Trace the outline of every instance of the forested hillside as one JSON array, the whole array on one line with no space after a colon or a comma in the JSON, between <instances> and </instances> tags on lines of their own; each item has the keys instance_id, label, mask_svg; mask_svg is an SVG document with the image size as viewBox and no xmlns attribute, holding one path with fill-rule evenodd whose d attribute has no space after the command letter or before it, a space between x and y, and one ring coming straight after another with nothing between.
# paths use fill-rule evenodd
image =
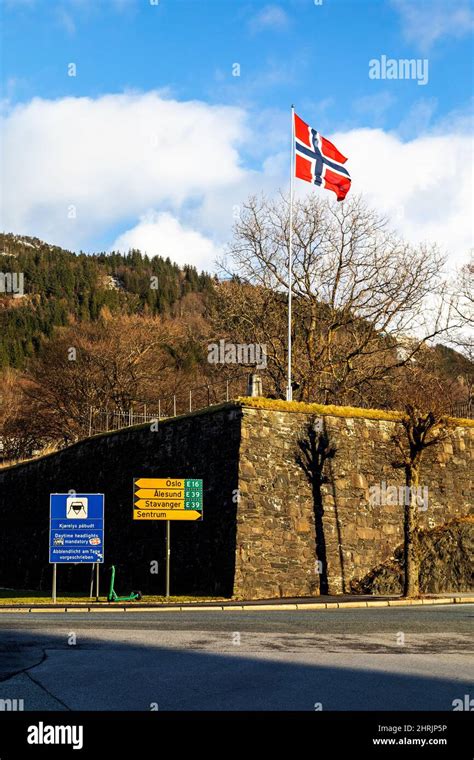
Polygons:
<instances>
[{"instance_id":1,"label":"forested hillside","mask_svg":"<svg viewBox=\"0 0 474 760\"><path fill-rule=\"evenodd\" d=\"M0 292L0 369L7 367L24 368L27 358L37 354L44 337L51 337L54 327L77 323L97 321L104 306L113 314L141 314L151 316L169 313L177 302L190 292L203 292L211 288L212 278L187 266L182 269L169 260L158 256L151 258L134 249L125 255L120 253L76 254L34 238L9 234L0 234L0 272L24 273L24 294L15 295Z\"/></svg>"},{"instance_id":2,"label":"forested hillside","mask_svg":"<svg viewBox=\"0 0 474 760\"><path fill-rule=\"evenodd\" d=\"M169 415L245 393L246 375L257 365L265 397L285 398L287 378L287 265L285 244L281 237L287 209L252 200L244 208L230 247L231 266L223 280L156 256L151 258L137 250L121 253L76 254L35 238L9 234L0 235L0 459L17 460L46 448L64 446L89 435L109 413L119 417L146 409ZM357 200L335 211L315 199L295 206L295 229L299 230L294 252L292 342L292 383L294 400L351 406L404 409L407 404L451 414L458 404L463 416L470 414L474 382L474 368L469 331L470 268L450 293L449 283L438 282L440 263L437 250L414 249L388 234L381 238L381 223ZM4 275L23 274L23 287L14 288ZM433 295L437 289L440 312L434 316ZM217 343L227 344L226 352L215 354ZM237 347L249 347L254 351L240 354ZM262 361L254 360L258 347Z\"/></svg>"}]
</instances>

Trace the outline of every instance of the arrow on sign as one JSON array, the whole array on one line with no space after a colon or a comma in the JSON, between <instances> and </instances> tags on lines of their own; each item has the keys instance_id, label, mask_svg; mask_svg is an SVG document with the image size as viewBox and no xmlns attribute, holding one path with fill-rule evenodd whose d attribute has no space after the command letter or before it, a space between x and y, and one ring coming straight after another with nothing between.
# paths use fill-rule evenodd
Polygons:
<instances>
[{"instance_id":1,"label":"arrow on sign","mask_svg":"<svg viewBox=\"0 0 474 760\"><path fill-rule=\"evenodd\" d=\"M136 520L179 520L196 521L202 519L202 514L200 511L192 510L165 510L135 509L132 517Z\"/></svg>"},{"instance_id":2,"label":"arrow on sign","mask_svg":"<svg viewBox=\"0 0 474 760\"><path fill-rule=\"evenodd\" d=\"M178 500L183 500L184 496L184 492L183 489L157 489L151 488L147 489L143 488L135 491L135 496L139 498L149 498L171 500L177 499Z\"/></svg>"},{"instance_id":3,"label":"arrow on sign","mask_svg":"<svg viewBox=\"0 0 474 760\"><path fill-rule=\"evenodd\" d=\"M161 478L139 478L134 481L136 488L150 488L154 489L167 488L184 488L185 483L185 479Z\"/></svg>"},{"instance_id":4,"label":"arrow on sign","mask_svg":"<svg viewBox=\"0 0 474 760\"><path fill-rule=\"evenodd\" d=\"M168 499L164 500L156 499L140 499L134 502L135 507L145 509L153 509L174 511L177 509L184 509L184 499L172 501Z\"/></svg>"}]
</instances>

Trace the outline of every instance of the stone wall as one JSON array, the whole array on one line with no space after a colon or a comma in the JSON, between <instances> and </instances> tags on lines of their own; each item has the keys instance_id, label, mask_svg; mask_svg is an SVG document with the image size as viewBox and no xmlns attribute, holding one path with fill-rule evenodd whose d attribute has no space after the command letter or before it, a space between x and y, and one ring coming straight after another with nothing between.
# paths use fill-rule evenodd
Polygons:
<instances>
[{"instance_id":1,"label":"stone wall","mask_svg":"<svg viewBox=\"0 0 474 760\"><path fill-rule=\"evenodd\" d=\"M100 492L105 494L105 566L101 570L102 592L108 582L108 569L112 563L118 565L116 587L127 594L133 588L156 594L164 593L165 575L165 522L132 521L133 479L140 476L204 478L204 518L202 522L173 522L171 528L171 593L208 593L227 596L232 594L233 588L237 505L233 497L237 488L241 412L237 406L230 406L163 422L155 432L148 425L95 437L75 445L63 451L23 465L0 471L1 524L0 535L0 586L51 589L51 568L48 563L49 493L54 492ZM89 590L90 566L62 566L58 569L58 592L68 589ZM150 573L150 564L158 560L158 575Z\"/></svg>"},{"instance_id":2,"label":"stone wall","mask_svg":"<svg viewBox=\"0 0 474 760\"><path fill-rule=\"evenodd\" d=\"M349 592L352 583L362 579L372 568L389 558L402 540L403 506L370 504L369 490L372 485L403 485L403 473L392 468L395 453L391 438L398 422L376 419L326 415L318 418L308 411L287 411L284 404L269 402L266 409L233 403L163 422L155 433L145 426L89 439L59 453L0 472L1 516L0 547L0 586L49 589L51 579L48 555L49 493L70 491L105 493L105 541L106 565L119 564L118 585L128 592L131 586L152 594L164 592L164 523L132 522L132 478L140 476L196 477L204 480L204 521L197 523L172 523L171 593L198 593L257 598ZM421 484L428 486L428 509L419 513L422 527L431 528L472 511L472 464L474 457L474 428L458 426L449 441L429 450L422 466ZM88 589L89 567L61 567L59 575L59 589ZM159 576L150 575L150 562L159 560Z\"/></svg>"},{"instance_id":3,"label":"stone wall","mask_svg":"<svg viewBox=\"0 0 474 760\"><path fill-rule=\"evenodd\" d=\"M351 581L360 579L376 565L390 557L397 545L402 541L403 507L397 504L371 505L370 486L403 485L403 471L392 468L395 452L391 439L398 423L386 420L328 416L321 418L305 413L243 407L243 413L239 476L240 498L237 522L237 551L235 593L266 597L351 592ZM473 506L474 427L456 427L450 441L428 450L422 466L421 484L428 487L428 509L420 511L420 525L425 528L443 524L454 517L469 514Z\"/></svg>"},{"instance_id":4,"label":"stone wall","mask_svg":"<svg viewBox=\"0 0 474 760\"><path fill-rule=\"evenodd\" d=\"M420 570L419 579L421 593L468 592L474 588L474 515L456 518L440 526L430 529L420 531ZM383 595L398 595L402 594L404 575L403 544L400 544L391 559L377 566L359 582L354 582L354 591L357 593Z\"/></svg>"}]
</instances>

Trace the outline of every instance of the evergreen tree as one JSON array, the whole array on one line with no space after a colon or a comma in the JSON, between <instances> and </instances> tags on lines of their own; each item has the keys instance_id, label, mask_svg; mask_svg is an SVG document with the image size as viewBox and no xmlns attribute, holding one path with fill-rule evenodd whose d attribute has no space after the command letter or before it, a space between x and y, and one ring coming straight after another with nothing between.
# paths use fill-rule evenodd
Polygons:
<instances>
[{"instance_id":1,"label":"evergreen tree","mask_svg":"<svg viewBox=\"0 0 474 760\"><path fill-rule=\"evenodd\" d=\"M77 254L43 242L36 238L16 236L12 234L0 234L0 250L9 254L0 256L0 270L6 272L24 272L25 296L20 303L10 295L0 294L0 329L2 337L0 357L0 367L12 366L23 367L28 357L41 351L42 337L51 337L56 327L67 325L69 321L86 322L98 320L103 306L112 314L143 314L146 308L149 314L170 313L174 304L190 292L207 292L212 286L212 279L203 273L198 274L194 267L187 266L182 270L168 258L164 259L158 256L151 258L134 248L125 254L114 252L89 255L82 253ZM116 289L111 287L107 278L113 276L123 287ZM158 290L151 287L151 277L158 277Z\"/></svg>"}]
</instances>

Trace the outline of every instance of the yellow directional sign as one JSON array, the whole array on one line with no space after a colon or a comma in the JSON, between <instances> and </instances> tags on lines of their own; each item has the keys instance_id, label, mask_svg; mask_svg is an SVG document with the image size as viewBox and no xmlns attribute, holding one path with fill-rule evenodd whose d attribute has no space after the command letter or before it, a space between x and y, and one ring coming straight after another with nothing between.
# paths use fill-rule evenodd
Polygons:
<instances>
[{"instance_id":1,"label":"yellow directional sign","mask_svg":"<svg viewBox=\"0 0 474 760\"><path fill-rule=\"evenodd\" d=\"M161 511L157 509L140 509L134 508L134 520L177 520L198 521L202 520L202 512L195 510L187 510L183 509L177 510L167 510Z\"/></svg>"},{"instance_id":2,"label":"yellow directional sign","mask_svg":"<svg viewBox=\"0 0 474 760\"><path fill-rule=\"evenodd\" d=\"M161 478L139 478L134 481L136 488L155 489L170 488L175 488L182 489L185 485L185 479Z\"/></svg>"},{"instance_id":3,"label":"yellow directional sign","mask_svg":"<svg viewBox=\"0 0 474 760\"><path fill-rule=\"evenodd\" d=\"M140 499L134 502L134 506L138 508L157 509L164 510L168 510L185 509L185 503L184 498L178 501L159 499L160 500L148 499Z\"/></svg>"},{"instance_id":4,"label":"yellow directional sign","mask_svg":"<svg viewBox=\"0 0 474 760\"><path fill-rule=\"evenodd\" d=\"M201 479L157 478L136 478L134 482L134 500L133 519L152 520L202 520L203 500L203 484Z\"/></svg>"},{"instance_id":5,"label":"yellow directional sign","mask_svg":"<svg viewBox=\"0 0 474 760\"><path fill-rule=\"evenodd\" d=\"M145 489L138 489L135 493L135 497L143 499L150 498L172 500L184 500L184 489L162 489L149 488Z\"/></svg>"}]
</instances>

